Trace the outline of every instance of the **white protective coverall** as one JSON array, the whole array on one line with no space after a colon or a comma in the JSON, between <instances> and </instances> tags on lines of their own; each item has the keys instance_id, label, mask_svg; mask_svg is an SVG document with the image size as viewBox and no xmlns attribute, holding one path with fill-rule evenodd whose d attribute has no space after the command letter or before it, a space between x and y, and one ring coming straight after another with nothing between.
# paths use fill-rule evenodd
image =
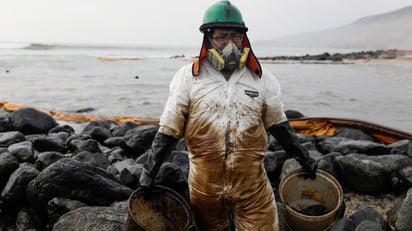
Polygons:
<instances>
[{"instance_id":1,"label":"white protective coverall","mask_svg":"<svg viewBox=\"0 0 412 231\"><path fill-rule=\"evenodd\" d=\"M237 230L278 230L278 223L276 205L274 195L263 164L265 151L267 146L267 129L273 125L286 121L281 98L281 90L277 79L267 70L263 68L263 74L261 78L251 72L248 68L236 69L228 81L224 77L221 73L212 68L208 62L203 62L199 76L192 76L191 65L184 66L175 75L170 85L170 92L168 100L160 120L159 132L178 138L185 137L190 155L189 191L195 219L199 230L227 230L232 220Z\"/></svg>"}]
</instances>

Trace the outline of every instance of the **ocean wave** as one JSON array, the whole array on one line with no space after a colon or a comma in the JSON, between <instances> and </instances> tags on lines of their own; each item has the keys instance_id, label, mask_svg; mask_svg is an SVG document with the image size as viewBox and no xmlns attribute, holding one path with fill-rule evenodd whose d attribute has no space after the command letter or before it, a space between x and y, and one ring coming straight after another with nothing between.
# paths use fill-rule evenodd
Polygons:
<instances>
[{"instance_id":1,"label":"ocean wave","mask_svg":"<svg viewBox=\"0 0 412 231\"><path fill-rule=\"evenodd\" d=\"M134 47L126 46L114 46L106 45L74 44L42 43L19 42L18 42L0 42L0 49L15 49L36 50L40 50L61 49L130 49Z\"/></svg>"},{"instance_id":2,"label":"ocean wave","mask_svg":"<svg viewBox=\"0 0 412 231\"><path fill-rule=\"evenodd\" d=\"M122 61L137 61L142 60L142 58L136 57L98 57L99 60L105 62Z\"/></svg>"},{"instance_id":3,"label":"ocean wave","mask_svg":"<svg viewBox=\"0 0 412 231\"><path fill-rule=\"evenodd\" d=\"M52 49L56 47L55 45L46 44L38 43L32 43L28 46L23 48L23 49L34 50L48 50Z\"/></svg>"},{"instance_id":4,"label":"ocean wave","mask_svg":"<svg viewBox=\"0 0 412 231\"><path fill-rule=\"evenodd\" d=\"M47 52L47 54L54 55L68 55L72 56L75 55L97 57L95 58L104 59L101 61L117 61L143 59L159 59L192 60L198 52L198 48L184 47L176 47L148 46L116 44L84 44L62 43L24 42L0 42L0 51L11 52L18 51L18 55L22 54L33 55L39 53L43 55Z\"/></svg>"},{"instance_id":5,"label":"ocean wave","mask_svg":"<svg viewBox=\"0 0 412 231\"><path fill-rule=\"evenodd\" d=\"M47 50L52 49L56 47L56 45L41 43L34 43L16 42L0 42L0 49L17 49L36 50Z\"/></svg>"}]
</instances>

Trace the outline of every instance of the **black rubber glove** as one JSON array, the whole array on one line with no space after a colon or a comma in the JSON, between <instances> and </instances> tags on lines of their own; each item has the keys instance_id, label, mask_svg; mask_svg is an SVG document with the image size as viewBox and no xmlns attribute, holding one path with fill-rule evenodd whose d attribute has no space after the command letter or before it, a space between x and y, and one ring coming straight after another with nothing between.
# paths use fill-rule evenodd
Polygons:
<instances>
[{"instance_id":1,"label":"black rubber glove","mask_svg":"<svg viewBox=\"0 0 412 231\"><path fill-rule=\"evenodd\" d=\"M315 160L309 156L309 152L300 144L298 137L295 132L290 125L288 121L286 121L281 123L274 125L268 129L271 135L275 137L284 150L289 154L293 155L295 159L299 162L302 167L311 179L316 179L316 171L318 167L316 160Z\"/></svg>"},{"instance_id":2,"label":"black rubber glove","mask_svg":"<svg viewBox=\"0 0 412 231\"><path fill-rule=\"evenodd\" d=\"M178 139L168 135L163 134L158 132L155 137L152 144L151 148L148 154L148 158L145 164L139 180L140 186L144 187L150 190L154 184L154 181L162 164L166 158L172 151L174 149Z\"/></svg>"}]
</instances>

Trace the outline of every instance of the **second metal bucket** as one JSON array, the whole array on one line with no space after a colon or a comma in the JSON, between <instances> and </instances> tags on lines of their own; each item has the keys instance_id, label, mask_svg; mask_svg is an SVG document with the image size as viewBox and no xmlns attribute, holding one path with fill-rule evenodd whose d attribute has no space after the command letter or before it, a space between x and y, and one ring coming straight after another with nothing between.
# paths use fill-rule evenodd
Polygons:
<instances>
[{"instance_id":1,"label":"second metal bucket","mask_svg":"<svg viewBox=\"0 0 412 231\"><path fill-rule=\"evenodd\" d=\"M319 231L328 230L332 224L343 202L343 191L341 186L339 183L333 176L326 172L321 170L317 170L316 179L305 179L302 177L305 173L300 169L292 172L281 180L279 187L280 198L282 203L286 205L283 211L283 219L292 230L297 231ZM318 211L320 207L322 211ZM313 207L312 211L309 210Z\"/></svg>"}]
</instances>

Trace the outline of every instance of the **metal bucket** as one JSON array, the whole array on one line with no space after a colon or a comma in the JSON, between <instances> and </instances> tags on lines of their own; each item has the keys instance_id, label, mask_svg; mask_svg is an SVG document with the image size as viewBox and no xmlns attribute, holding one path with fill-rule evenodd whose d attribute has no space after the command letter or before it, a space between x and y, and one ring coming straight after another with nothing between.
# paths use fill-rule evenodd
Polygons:
<instances>
[{"instance_id":1,"label":"metal bucket","mask_svg":"<svg viewBox=\"0 0 412 231\"><path fill-rule=\"evenodd\" d=\"M128 214L125 226L125 231L130 231L134 230L141 231L184 231L192 229L192 216L189 203L178 193L171 189L166 187L155 185L150 193L145 195L144 188L137 188L130 197L128 204Z\"/></svg>"},{"instance_id":2,"label":"metal bucket","mask_svg":"<svg viewBox=\"0 0 412 231\"><path fill-rule=\"evenodd\" d=\"M337 180L330 174L322 170L317 170L316 176L316 180L306 179L302 177L305 173L300 169L299 169L292 172L281 180L279 188L280 197L282 204L286 205L283 210L283 219L287 226L296 231L316 231L329 230L333 224L333 222L343 202L343 191L341 186Z\"/></svg>"}]
</instances>

